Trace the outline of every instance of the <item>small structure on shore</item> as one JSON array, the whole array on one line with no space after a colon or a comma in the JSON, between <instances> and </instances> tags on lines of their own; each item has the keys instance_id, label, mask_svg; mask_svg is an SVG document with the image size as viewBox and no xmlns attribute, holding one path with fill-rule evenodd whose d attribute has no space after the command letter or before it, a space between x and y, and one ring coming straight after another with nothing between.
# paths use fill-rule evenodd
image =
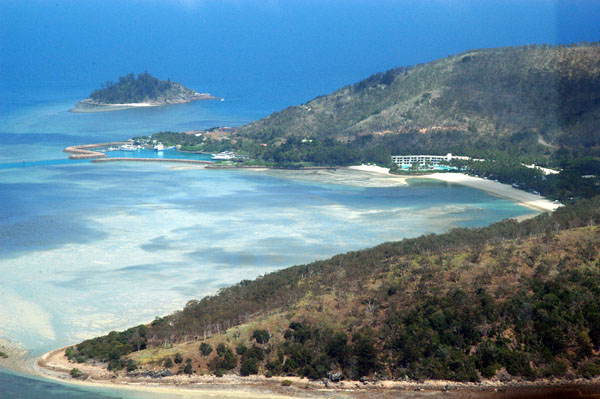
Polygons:
<instances>
[{"instance_id":1,"label":"small structure on shore","mask_svg":"<svg viewBox=\"0 0 600 399\"><path fill-rule=\"evenodd\" d=\"M464 156L455 156L450 153L444 156L440 155L396 155L391 156L392 162L401 167L410 167L417 164L421 167L424 167L428 165L434 166L438 166L442 163L447 163L453 160L470 160L470 157Z\"/></svg>"}]
</instances>

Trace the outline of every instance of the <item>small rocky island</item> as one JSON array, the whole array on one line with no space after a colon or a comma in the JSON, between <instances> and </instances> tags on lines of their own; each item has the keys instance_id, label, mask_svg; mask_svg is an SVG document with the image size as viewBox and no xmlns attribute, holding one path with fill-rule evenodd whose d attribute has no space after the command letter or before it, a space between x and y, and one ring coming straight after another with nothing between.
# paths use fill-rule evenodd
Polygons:
<instances>
[{"instance_id":1,"label":"small rocky island","mask_svg":"<svg viewBox=\"0 0 600 399\"><path fill-rule=\"evenodd\" d=\"M99 89L92 92L88 98L78 102L71 112L97 112L121 110L139 107L160 106L170 104L188 103L192 101L218 99L208 93L199 93L169 79L165 80L160 80L146 72L137 75L133 73L120 77L117 83L108 81Z\"/></svg>"}]
</instances>

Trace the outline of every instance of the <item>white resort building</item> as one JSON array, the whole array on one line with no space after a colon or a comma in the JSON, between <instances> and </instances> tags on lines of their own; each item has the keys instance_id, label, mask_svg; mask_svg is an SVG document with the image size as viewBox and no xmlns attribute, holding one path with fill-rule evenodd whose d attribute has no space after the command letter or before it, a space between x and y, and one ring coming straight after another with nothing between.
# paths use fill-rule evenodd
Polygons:
<instances>
[{"instance_id":1,"label":"white resort building","mask_svg":"<svg viewBox=\"0 0 600 399\"><path fill-rule=\"evenodd\" d=\"M422 167L427 165L432 166L438 166L442 162L449 162L454 159L467 160L471 158L464 156L454 156L449 152L446 156L436 155L403 155L391 156L392 162L396 164L401 167L409 167L415 164L417 164Z\"/></svg>"}]
</instances>

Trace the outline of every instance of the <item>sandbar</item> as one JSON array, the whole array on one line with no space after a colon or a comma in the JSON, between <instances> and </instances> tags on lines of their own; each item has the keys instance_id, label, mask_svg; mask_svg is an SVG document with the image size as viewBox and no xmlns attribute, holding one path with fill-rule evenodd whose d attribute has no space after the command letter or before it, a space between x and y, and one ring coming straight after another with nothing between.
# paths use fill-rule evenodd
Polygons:
<instances>
[{"instance_id":1,"label":"sandbar","mask_svg":"<svg viewBox=\"0 0 600 399\"><path fill-rule=\"evenodd\" d=\"M13 342L0 338L0 352L4 353L9 357L5 358L0 356L0 367L26 373L32 372L30 366L28 363L28 358L29 356L28 351L21 346Z\"/></svg>"}]
</instances>

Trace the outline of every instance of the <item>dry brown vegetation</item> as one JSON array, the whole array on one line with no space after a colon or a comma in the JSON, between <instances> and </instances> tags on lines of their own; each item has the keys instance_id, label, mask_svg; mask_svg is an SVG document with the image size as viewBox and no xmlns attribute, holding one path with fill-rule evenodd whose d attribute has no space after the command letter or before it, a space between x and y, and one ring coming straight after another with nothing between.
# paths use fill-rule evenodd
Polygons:
<instances>
[{"instance_id":1,"label":"dry brown vegetation","mask_svg":"<svg viewBox=\"0 0 600 399\"><path fill-rule=\"evenodd\" d=\"M534 378L570 374L588 376L599 374L600 314L600 198L594 198L524 222L504 221L481 229L457 229L445 234L424 236L333 257L328 260L282 270L223 289L217 295L188 303L184 310L142 326L84 342L66 354L85 363L90 357L105 362L115 370L129 368L128 359L136 365L175 373L188 371L194 373L221 373L236 370L242 374L295 375L319 378L337 370L349 379L374 374L381 378L431 378L470 381L499 374ZM264 329L270 339L261 343L252 336ZM199 352L201 342L210 345L212 352L205 356ZM178 352L182 362L176 362Z\"/></svg>"}]
</instances>

